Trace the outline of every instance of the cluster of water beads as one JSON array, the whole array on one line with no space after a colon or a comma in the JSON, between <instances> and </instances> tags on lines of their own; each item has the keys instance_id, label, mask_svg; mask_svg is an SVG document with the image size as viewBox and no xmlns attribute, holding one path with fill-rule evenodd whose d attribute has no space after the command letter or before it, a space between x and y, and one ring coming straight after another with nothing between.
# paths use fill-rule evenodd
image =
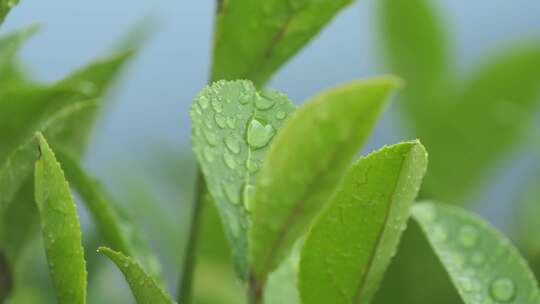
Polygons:
<instances>
[{"instance_id":1,"label":"cluster of water beads","mask_svg":"<svg viewBox=\"0 0 540 304\"><path fill-rule=\"evenodd\" d=\"M516 288L515 284L510 278L504 277L499 277L492 280L487 287L483 288L483 284L478 280L474 279L474 269L463 269L467 261L463 254L457 253L443 254L443 259L447 260L453 267L461 269L458 271L463 274L458 280L461 287L466 292L471 293L478 303L486 304L507 303L511 303L516 297ZM416 210L416 215L422 220L433 225L432 231L435 241L445 243L449 242L449 234L445 225L437 222L437 213L434 207L430 205L426 205L421 208ZM478 244L480 240L480 235L477 229L472 225L466 224L460 227L456 235L459 245L466 250L473 250ZM481 266L485 260L485 255L479 251L473 251L470 255L469 262L476 266Z\"/></svg>"}]
</instances>

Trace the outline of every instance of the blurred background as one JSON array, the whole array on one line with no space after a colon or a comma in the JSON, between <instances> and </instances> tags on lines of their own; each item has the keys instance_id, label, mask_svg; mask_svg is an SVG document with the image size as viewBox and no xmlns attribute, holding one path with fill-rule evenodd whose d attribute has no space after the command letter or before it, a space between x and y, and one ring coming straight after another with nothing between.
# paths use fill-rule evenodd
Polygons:
<instances>
[{"instance_id":1,"label":"blurred background","mask_svg":"<svg viewBox=\"0 0 540 304\"><path fill-rule=\"evenodd\" d=\"M57 80L96 56L106 54L120 37L143 18L151 18L154 28L140 52L131 62L109 95L113 101L98 123L85 162L90 171L100 179L142 227L165 268L169 290L175 290L189 219L195 164L190 148L190 124L188 109L193 97L208 82L215 1L110 1L98 0L90 2L60 0L52 1L23 0L12 12L1 29L3 33L37 23L43 28L24 45L20 58L36 78L45 81ZM297 104L324 88L352 79L386 72L374 0L360 0L346 9L327 27L276 74L269 86L284 92ZM479 0L473 1L439 0L434 2L447 32L454 70L465 73L484 57L521 41L540 39L540 0ZM470 207L506 233L512 230L512 202L516 201L533 176L537 176L540 151L538 144L525 146L505 156L475 191L463 198ZM205 286L220 289L201 296L201 302L212 301L212 293L221 293L220 298L233 303L237 300L236 283L211 282L212 276L231 277L229 267L221 264L220 248L223 239L218 235L213 240L219 245L202 247L208 262L200 267L198 278L199 294L203 294ZM119 273L109 264L105 263L90 290L93 303L127 303L132 301L129 292ZM367 151L411 137L404 127L396 99L381 121L365 149ZM94 227L83 214L83 225L90 234ZM538 130L527 136L538 143ZM36 262L41 271L46 276L45 263ZM539 114L536 110L535 128L539 127ZM207 229L219 231L216 226Z\"/></svg>"}]
</instances>

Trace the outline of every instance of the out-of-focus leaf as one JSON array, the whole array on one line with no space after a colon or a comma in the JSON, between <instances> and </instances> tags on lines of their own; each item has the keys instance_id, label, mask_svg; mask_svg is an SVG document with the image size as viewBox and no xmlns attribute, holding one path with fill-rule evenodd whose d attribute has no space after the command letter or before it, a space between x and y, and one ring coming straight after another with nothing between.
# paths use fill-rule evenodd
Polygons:
<instances>
[{"instance_id":1,"label":"out-of-focus leaf","mask_svg":"<svg viewBox=\"0 0 540 304\"><path fill-rule=\"evenodd\" d=\"M411 117L413 128L417 123L421 129L424 123L429 120L434 111L439 111L441 101L437 91L441 89L441 82L447 79L449 59L447 54L448 50L445 40L445 36L437 17L431 8L431 0L380 0L378 4L378 9L382 44L387 57L388 64L392 70L406 81L406 86L402 94L404 101L399 105L406 110Z\"/></svg>"},{"instance_id":2,"label":"out-of-focus leaf","mask_svg":"<svg viewBox=\"0 0 540 304\"><path fill-rule=\"evenodd\" d=\"M82 304L86 302L87 277L79 219L77 210L62 170L53 153L43 136L38 132L37 138L40 154L35 166L35 197L39 212L44 242L50 273L57 298L59 304Z\"/></svg>"},{"instance_id":3,"label":"out-of-focus leaf","mask_svg":"<svg viewBox=\"0 0 540 304\"><path fill-rule=\"evenodd\" d=\"M369 303L378 287L383 275L395 252L409 216L411 206L416 196L427 167L427 153L419 141L403 143L381 149L361 159L353 166L345 177L338 191L331 201L328 207L315 222L307 236L302 251L299 278L299 288L303 303Z\"/></svg>"},{"instance_id":4,"label":"out-of-focus leaf","mask_svg":"<svg viewBox=\"0 0 540 304\"><path fill-rule=\"evenodd\" d=\"M526 263L508 240L497 232L481 219L455 207L425 203L414 205L412 212L412 216L419 224L437 256L448 273L463 301L468 304L488 303L538 303L540 299L540 293L538 285Z\"/></svg>"},{"instance_id":5,"label":"out-of-focus leaf","mask_svg":"<svg viewBox=\"0 0 540 304\"><path fill-rule=\"evenodd\" d=\"M6 16L12 8L18 4L19 0L0 0L0 24L2 24Z\"/></svg>"},{"instance_id":6,"label":"out-of-focus leaf","mask_svg":"<svg viewBox=\"0 0 540 304\"><path fill-rule=\"evenodd\" d=\"M205 177L209 191L217 205L227 236L232 247L235 264L241 278L245 278L247 273L247 250L248 246L247 235L250 197L258 170L274 136L294 108L290 100L284 95L275 91L258 92L250 81L218 81L205 89L197 96L190 112L193 122L193 148Z\"/></svg>"},{"instance_id":7,"label":"out-of-focus leaf","mask_svg":"<svg viewBox=\"0 0 540 304\"><path fill-rule=\"evenodd\" d=\"M7 257L3 255L5 254L0 253L0 303L2 303L7 297L10 293L12 288L13 282L12 284L13 278L13 277L10 263L8 262Z\"/></svg>"},{"instance_id":8,"label":"out-of-focus leaf","mask_svg":"<svg viewBox=\"0 0 540 304\"><path fill-rule=\"evenodd\" d=\"M0 37L0 87L4 87L6 84L26 81L24 78L23 74L18 67L16 60L16 56L22 44L40 28L36 25L16 31L10 32Z\"/></svg>"},{"instance_id":9,"label":"out-of-focus leaf","mask_svg":"<svg viewBox=\"0 0 540 304\"><path fill-rule=\"evenodd\" d=\"M516 146L535 114L534 110L540 100L540 43L525 45L498 56L482 66L470 77L459 76L451 67L452 58L448 58L448 46L444 40L446 33L442 30L432 2L428 0L384 0L379 2L382 40L387 54L387 60L393 72L404 78L407 85L402 95L404 108L416 137L420 138L430 152L430 167L426 176L424 189L425 195L452 203L465 202L468 195L472 193L491 168Z\"/></svg>"},{"instance_id":10,"label":"out-of-focus leaf","mask_svg":"<svg viewBox=\"0 0 540 304\"><path fill-rule=\"evenodd\" d=\"M267 274L276 268L283 258L287 256L293 243L305 232L312 220L332 195L361 144L366 140L385 105L389 95L399 84L399 80L392 77L381 77L371 79L356 81L333 88L312 98L289 119L278 134L266 158L256 183L252 206L252 222L249 238L251 277L254 291L263 287Z\"/></svg>"},{"instance_id":11,"label":"out-of-focus leaf","mask_svg":"<svg viewBox=\"0 0 540 304\"><path fill-rule=\"evenodd\" d=\"M119 252L114 251L106 247L99 247L98 252L103 253L111 259L123 273L127 281L138 304L159 304L163 303L166 304L175 303L167 293L158 285L154 279L145 272L139 264L130 257L128 257Z\"/></svg>"},{"instance_id":12,"label":"out-of-focus leaf","mask_svg":"<svg viewBox=\"0 0 540 304\"><path fill-rule=\"evenodd\" d=\"M257 87L262 87L275 71L307 43L342 9L353 0L267 0L262 2L246 0L219 0L218 4L213 55L213 61L212 80L222 80L247 79L252 80Z\"/></svg>"},{"instance_id":13,"label":"out-of-focus leaf","mask_svg":"<svg viewBox=\"0 0 540 304\"><path fill-rule=\"evenodd\" d=\"M446 107L447 112L439 116L432 117L433 120L439 120L440 127L422 129L421 137L432 155L428 175L426 192L432 196L454 202L473 190L490 169L507 153L513 149L530 127L535 115L535 111L540 101L540 44L532 47L520 49L493 58L493 61L483 66L475 73L456 97L455 103Z\"/></svg>"},{"instance_id":14,"label":"out-of-focus leaf","mask_svg":"<svg viewBox=\"0 0 540 304\"><path fill-rule=\"evenodd\" d=\"M90 212L98 228L100 233L107 243L116 250L130 256L134 257L141 262L147 272L151 274L156 280L161 281L160 274L160 268L156 258L151 254L146 245L140 247L141 240L131 238L140 238L140 233L136 232L132 224L126 219L122 218L120 214L115 210L114 205L111 200L97 180L87 174L81 166L76 158L68 152L62 149L56 149L57 158L62 165L67 179L84 201Z\"/></svg>"},{"instance_id":15,"label":"out-of-focus leaf","mask_svg":"<svg viewBox=\"0 0 540 304\"><path fill-rule=\"evenodd\" d=\"M95 100L80 103L76 103L64 109L52 117L40 128L54 146L58 145L74 151L84 143L89 130L84 128L83 125L93 119L93 115L97 110L99 103ZM24 182L31 176L33 168L32 163L35 158L37 146L35 140L30 140L21 145L10 154L5 162L0 165L0 206L7 205L13 203L13 197Z\"/></svg>"}]
</instances>

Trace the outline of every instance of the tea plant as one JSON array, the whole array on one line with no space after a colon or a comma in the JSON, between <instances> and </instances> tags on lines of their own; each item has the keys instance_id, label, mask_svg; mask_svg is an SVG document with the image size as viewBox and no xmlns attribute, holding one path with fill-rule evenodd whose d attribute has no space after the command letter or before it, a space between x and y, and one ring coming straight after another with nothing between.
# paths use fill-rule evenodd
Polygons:
<instances>
[{"instance_id":1,"label":"tea plant","mask_svg":"<svg viewBox=\"0 0 540 304\"><path fill-rule=\"evenodd\" d=\"M396 303L404 300L413 303L417 289L426 289L415 272L399 273L415 265L420 272L426 268L408 255L400 259L401 252L417 252L438 264L426 266L446 273L446 287L428 303L453 301L455 295L446 296L449 289L464 303L540 303L538 283L524 260L510 242L478 217L458 207L428 202L414 203L418 194L439 199L457 200L500 153L493 148L484 161L471 163L463 154L468 139L452 135L441 145L439 138L452 130L443 114L472 113L495 97L505 96L505 102L532 107L536 90L540 91L536 48L491 69L462 94L442 94L451 91L442 85L441 66L427 64L423 70L406 64L417 61L398 57L412 54L398 39L415 40L401 20L430 21L430 12L423 1L382 1L390 53L398 74L406 78L405 103L420 136L434 150L436 167L428 170L428 153L419 139L386 146L354 161L391 97L404 85L395 75L355 80L328 89L308 99L297 109L284 93L263 89L265 82L350 1L264 1L232 0L218 2L211 82L195 98L190 110L192 121L192 145L199 167L191 229L179 286L178 303L192 303L191 291L204 202L216 207L233 255L233 263L247 303ZM0 302L25 303L20 294L26 276L22 257L39 224L50 276L57 303L86 303L88 285L92 283L92 260L97 253L109 258L123 274L137 303L176 303L167 291L157 261L123 210L119 209L105 189L80 164L90 129L102 103L103 93L136 48L132 46L95 63L52 85L32 82L14 60L19 46L36 29L32 28L3 36L0 45ZM107 245L85 251L79 216L71 190L77 192L99 230L101 241ZM521 127L514 126L493 142L501 151L506 150ZM468 102L423 107L435 97L459 97ZM443 47L422 50L440 64ZM474 130L465 119L463 129L479 137L489 134L485 129ZM467 183L463 184L458 175L444 174L447 159ZM0 2L1 21L15 2ZM489 127L498 130L502 122L492 117L484 119ZM410 294L394 300L404 292L392 284L398 278ZM528 71L515 82L505 83L516 71ZM442 182L456 189L457 195L437 188ZM494 84L498 92L484 93L484 87ZM429 44L441 36L427 32ZM422 180L427 172L428 187L421 191ZM413 223L398 246L409 221ZM397 251L398 257L387 272ZM470 176L464 168L475 171ZM439 175L447 182L436 181Z\"/></svg>"}]
</instances>

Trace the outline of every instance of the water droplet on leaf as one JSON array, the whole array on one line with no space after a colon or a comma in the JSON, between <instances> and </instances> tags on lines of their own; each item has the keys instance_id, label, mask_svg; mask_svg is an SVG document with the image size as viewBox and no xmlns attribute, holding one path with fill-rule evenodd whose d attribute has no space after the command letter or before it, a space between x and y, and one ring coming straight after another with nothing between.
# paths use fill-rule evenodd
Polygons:
<instances>
[{"instance_id":1,"label":"water droplet on leaf","mask_svg":"<svg viewBox=\"0 0 540 304\"><path fill-rule=\"evenodd\" d=\"M276 118L282 120L280 119L284 119L286 117L286 113L285 112L280 110L280 112L279 110L276 114Z\"/></svg>"},{"instance_id":2,"label":"water droplet on leaf","mask_svg":"<svg viewBox=\"0 0 540 304\"><path fill-rule=\"evenodd\" d=\"M218 141L217 137L214 132L213 132L209 130L203 130L203 134L208 144L214 146L218 143Z\"/></svg>"},{"instance_id":3,"label":"water droplet on leaf","mask_svg":"<svg viewBox=\"0 0 540 304\"><path fill-rule=\"evenodd\" d=\"M495 280L491 284L490 289L490 293L493 299L500 302L508 302L512 300L515 294L515 286L511 279L505 278L500 278Z\"/></svg>"},{"instance_id":4,"label":"water droplet on leaf","mask_svg":"<svg viewBox=\"0 0 540 304\"><path fill-rule=\"evenodd\" d=\"M267 145L273 136L274 136L275 132L274 128L269 124L263 125L260 121L256 119L252 119L248 127L247 136L247 141L250 146L256 149L261 148Z\"/></svg>"},{"instance_id":5,"label":"water droplet on leaf","mask_svg":"<svg viewBox=\"0 0 540 304\"><path fill-rule=\"evenodd\" d=\"M225 151L224 154L223 158L226 165L231 169L237 168L236 167L236 162L233 155L231 154L227 151Z\"/></svg>"},{"instance_id":6,"label":"water droplet on leaf","mask_svg":"<svg viewBox=\"0 0 540 304\"><path fill-rule=\"evenodd\" d=\"M257 94L255 100L255 106L260 110L265 110L269 109L273 106L275 102L274 101L263 94Z\"/></svg>"},{"instance_id":7,"label":"water droplet on leaf","mask_svg":"<svg viewBox=\"0 0 540 304\"><path fill-rule=\"evenodd\" d=\"M238 154L240 151L240 145L238 139L232 135L226 138L225 143L228 149L232 152L236 154Z\"/></svg>"},{"instance_id":8,"label":"water droplet on leaf","mask_svg":"<svg viewBox=\"0 0 540 304\"><path fill-rule=\"evenodd\" d=\"M467 225L460 228L458 238L461 245L465 247L471 247L475 245L476 245L479 236L477 231L475 227L468 225Z\"/></svg>"},{"instance_id":9,"label":"water droplet on leaf","mask_svg":"<svg viewBox=\"0 0 540 304\"><path fill-rule=\"evenodd\" d=\"M240 194L238 189L232 183L228 182L229 183L225 182L221 184L225 195L229 200L230 202L234 204L238 204L240 200Z\"/></svg>"},{"instance_id":10,"label":"water droplet on leaf","mask_svg":"<svg viewBox=\"0 0 540 304\"><path fill-rule=\"evenodd\" d=\"M251 185L247 184L244 186L243 193L243 200L244 208L249 211L251 210L251 200L253 196L253 193L255 189L255 187Z\"/></svg>"},{"instance_id":11,"label":"water droplet on leaf","mask_svg":"<svg viewBox=\"0 0 540 304\"><path fill-rule=\"evenodd\" d=\"M207 109L209 104L209 99L205 96L201 96L198 101L199 104L203 110Z\"/></svg>"},{"instance_id":12,"label":"water droplet on leaf","mask_svg":"<svg viewBox=\"0 0 540 304\"><path fill-rule=\"evenodd\" d=\"M211 103L213 108L215 112L220 113L223 111L223 100L220 98L216 99L213 99Z\"/></svg>"},{"instance_id":13,"label":"water droplet on leaf","mask_svg":"<svg viewBox=\"0 0 540 304\"><path fill-rule=\"evenodd\" d=\"M226 125L226 121L225 117L221 114L217 113L214 117L214 119L216 123L218 126L219 127L223 129Z\"/></svg>"}]
</instances>

